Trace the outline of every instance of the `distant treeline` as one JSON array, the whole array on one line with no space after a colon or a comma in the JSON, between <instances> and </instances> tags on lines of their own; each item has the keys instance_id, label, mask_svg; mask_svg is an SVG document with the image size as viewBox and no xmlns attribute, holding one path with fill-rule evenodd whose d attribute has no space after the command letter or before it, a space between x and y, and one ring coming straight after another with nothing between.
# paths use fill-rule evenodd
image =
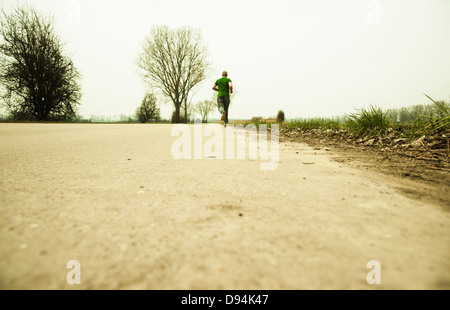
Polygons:
<instances>
[{"instance_id":1,"label":"distant treeline","mask_svg":"<svg viewBox=\"0 0 450 310\"><path fill-rule=\"evenodd\" d=\"M386 112L390 120L394 123L402 123L422 121L426 121L432 118L440 118L445 117L445 110L449 110L450 106L450 102L440 101L436 102L440 104L445 107L445 109L439 108L439 106L435 104L431 104L413 105L413 106L394 109L388 109Z\"/></svg>"},{"instance_id":2,"label":"distant treeline","mask_svg":"<svg viewBox=\"0 0 450 310\"><path fill-rule=\"evenodd\" d=\"M117 117L103 116L93 116L86 118L82 116L78 116L70 121L63 121L61 122L74 123L140 123L136 116L121 115ZM16 122L18 121L7 115L0 114L0 122ZM162 119L155 121L148 121L151 123L169 123L172 121L164 119Z\"/></svg>"},{"instance_id":3,"label":"distant treeline","mask_svg":"<svg viewBox=\"0 0 450 310\"><path fill-rule=\"evenodd\" d=\"M436 101L446 109L439 108L439 106L432 103L428 104L414 105L407 107L386 109L384 113L392 123L407 123L427 121L430 119L441 118L448 116L444 113L450 109L450 102L440 101ZM79 116L71 122L84 123L139 123L139 121L135 115L128 115L122 114L118 116L99 116L93 115L88 118ZM299 121L311 123L318 122L322 124L331 122L336 125L347 121L348 117L344 115L345 116L337 116L329 118L295 118L296 121ZM0 121L6 122L14 120L9 117L0 113ZM170 123L173 121L169 119L161 119L149 122L158 123ZM250 120L256 122L262 121L263 117L255 117ZM194 120L190 118L189 122L194 122ZM293 119L285 119L289 121Z\"/></svg>"},{"instance_id":4,"label":"distant treeline","mask_svg":"<svg viewBox=\"0 0 450 310\"><path fill-rule=\"evenodd\" d=\"M402 123L425 122L431 119L440 119L448 116L448 112L450 109L450 102L442 101L437 101L428 104L412 105L408 107L386 109L382 111L392 123ZM343 116L338 116L322 118L318 117L314 118L295 118L296 121L306 121L311 122L316 121L322 123L327 122L340 123L344 123L348 121L349 117L348 115L341 115Z\"/></svg>"}]
</instances>

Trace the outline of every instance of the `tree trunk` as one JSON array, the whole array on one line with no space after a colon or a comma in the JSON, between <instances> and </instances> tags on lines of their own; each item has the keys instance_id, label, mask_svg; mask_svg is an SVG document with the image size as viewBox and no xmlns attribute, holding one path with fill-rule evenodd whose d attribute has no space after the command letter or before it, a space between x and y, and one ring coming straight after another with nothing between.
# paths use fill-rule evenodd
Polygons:
<instances>
[{"instance_id":1,"label":"tree trunk","mask_svg":"<svg viewBox=\"0 0 450 310\"><path fill-rule=\"evenodd\" d=\"M180 123L180 110L181 104L179 103L175 103L175 116L174 123Z\"/></svg>"},{"instance_id":2,"label":"tree trunk","mask_svg":"<svg viewBox=\"0 0 450 310\"><path fill-rule=\"evenodd\" d=\"M185 122L187 125L188 121L188 113L186 103L184 107Z\"/></svg>"}]
</instances>

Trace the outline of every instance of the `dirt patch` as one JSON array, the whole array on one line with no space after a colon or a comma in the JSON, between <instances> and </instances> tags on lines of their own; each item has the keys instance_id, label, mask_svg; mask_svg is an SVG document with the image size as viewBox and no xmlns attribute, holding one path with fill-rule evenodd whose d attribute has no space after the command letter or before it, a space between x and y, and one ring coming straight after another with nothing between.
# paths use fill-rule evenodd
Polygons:
<instances>
[{"instance_id":1,"label":"dirt patch","mask_svg":"<svg viewBox=\"0 0 450 310\"><path fill-rule=\"evenodd\" d=\"M375 170L384 174L422 183L423 187L417 186L410 188L406 186L397 188L407 195L416 199L430 199L442 206L450 212L450 159L447 149L442 148L446 142L432 137L427 145L423 138L408 143L405 139L391 137L391 143L383 143L382 138L379 144L375 139L351 139L337 132L316 130L308 131L286 130L280 129L280 141L284 141L306 143L317 151L324 150L334 154L333 160L361 169ZM423 140L419 147L414 142Z\"/></svg>"}]
</instances>

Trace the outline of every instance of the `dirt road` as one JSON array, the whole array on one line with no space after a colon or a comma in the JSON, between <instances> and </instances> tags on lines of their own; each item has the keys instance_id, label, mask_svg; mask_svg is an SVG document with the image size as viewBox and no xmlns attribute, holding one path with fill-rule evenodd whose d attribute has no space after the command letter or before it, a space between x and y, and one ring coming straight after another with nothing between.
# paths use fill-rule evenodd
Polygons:
<instances>
[{"instance_id":1,"label":"dirt road","mask_svg":"<svg viewBox=\"0 0 450 310\"><path fill-rule=\"evenodd\" d=\"M368 171L359 170L333 160L338 154L295 143L280 143L278 169L261 171L260 160L240 159L230 160L210 159L174 160L170 149L176 138L171 136L172 125L25 124L0 124L0 289L384 289L450 289L450 214L447 209L430 201L413 199L402 194L404 189L425 185ZM65 266L71 259L80 262L81 284L69 285L65 278L70 270ZM366 277L371 270L366 267L370 259L380 262L380 284L368 284Z\"/></svg>"}]
</instances>

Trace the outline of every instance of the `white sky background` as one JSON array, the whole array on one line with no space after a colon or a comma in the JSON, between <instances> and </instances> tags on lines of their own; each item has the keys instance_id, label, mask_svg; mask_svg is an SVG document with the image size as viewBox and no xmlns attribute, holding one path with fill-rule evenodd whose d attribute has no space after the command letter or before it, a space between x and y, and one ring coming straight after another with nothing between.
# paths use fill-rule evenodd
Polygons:
<instances>
[{"instance_id":1,"label":"white sky background","mask_svg":"<svg viewBox=\"0 0 450 310\"><path fill-rule=\"evenodd\" d=\"M137 72L136 59L152 26L164 24L173 27L187 25L200 30L204 43L208 46L213 70L211 76L197 90L192 103L211 98L211 87L224 69L228 71L237 91L230 113L230 118L271 117L282 108L287 118L335 116L353 112L358 108L376 105L386 108L400 107L429 102L423 92L438 100L449 100L450 90L450 0L275 0L229 0L223 1L199 0L33 0L0 0L1 5L6 11L19 4L29 3L45 15L53 14L55 21L55 29L63 41L67 42L66 53L70 55L83 76L82 83L83 96L80 111L83 116L102 115L114 117L123 114L131 115L142 101L146 88ZM169 118L173 108L171 103L161 105L162 117ZM380 4L380 24L375 23L376 9L370 3ZM219 112L215 111L210 117L220 117Z\"/></svg>"}]
</instances>

